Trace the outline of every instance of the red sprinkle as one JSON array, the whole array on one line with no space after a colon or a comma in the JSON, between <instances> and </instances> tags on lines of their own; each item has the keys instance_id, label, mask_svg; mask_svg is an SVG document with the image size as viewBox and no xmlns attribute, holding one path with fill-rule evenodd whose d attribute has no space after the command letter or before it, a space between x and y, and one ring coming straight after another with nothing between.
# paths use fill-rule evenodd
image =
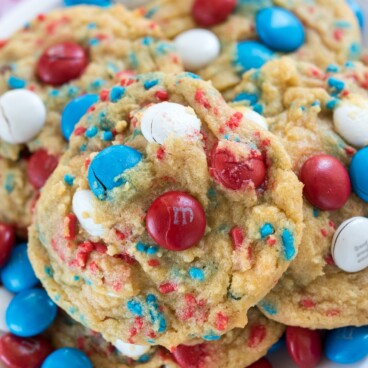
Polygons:
<instances>
[{"instance_id":1,"label":"red sprinkle","mask_svg":"<svg viewBox=\"0 0 368 368\"><path fill-rule=\"evenodd\" d=\"M233 114L226 123L225 123L227 127L228 127L232 130L233 130L239 127L239 125L243 117L243 115L241 112L237 112Z\"/></svg>"},{"instance_id":2,"label":"red sprinkle","mask_svg":"<svg viewBox=\"0 0 368 368\"><path fill-rule=\"evenodd\" d=\"M85 131L86 133L86 128L84 127L77 127L74 131L74 135L78 136L83 135L84 135Z\"/></svg>"},{"instance_id":3,"label":"red sprinkle","mask_svg":"<svg viewBox=\"0 0 368 368\"><path fill-rule=\"evenodd\" d=\"M165 151L164 147L161 147L157 150L156 155L156 156L158 160L162 160L165 156Z\"/></svg>"},{"instance_id":4,"label":"red sprinkle","mask_svg":"<svg viewBox=\"0 0 368 368\"><path fill-rule=\"evenodd\" d=\"M101 89L99 96L101 101L107 101L109 98L109 90L105 89L103 89L102 91Z\"/></svg>"},{"instance_id":5,"label":"red sprinkle","mask_svg":"<svg viewBox=\"0 0 368 368\"><path fill-rule=\"evenodd\" d=\"M65 219L65 224L66 230L65 239L70 240L74 240L76 235L77 227L77 219L75 215L73 214L68 214Z\"/></svg>"},{"instance_id":6,"label":"red sprinkle","mask_svg":"<svg viewBox=\"0 0 368 368\"><path fill-rule=\"evenodd\" d=\"M314 308L316 304L315 303L312 299L308 298L305 298L300 300L300 306L306 309L310 309Z\"/></svg>"},{"instance_id":7,"label":"red sprinkle","mask_svg":"<svg viewBox=\"0 0 368 368\"><path fill-rule=\"evenodd\" d=\"M161 90L157 91L156 90L155 96L158 100L163 101L167 101L169 97L167 91Z\"/></svg>"},{"instance_id":8,"label":"red sprinkle","mask_svg":"<svg viewBox=\"0 0 368 368\"><path fill-rule=\"evenodd\" d=\"M211 108L211 106L203 90L197 90L195 94L195 101L207 109Z\"/></svg>"},{"instance_id":9,"label":"red sprinkle","mask_svg":"<svg viewBox=\"0 0 368 368\"><path fill-rule=\"evenodd\" d=\"M216 318L216 326L217 330L222 331L223 331L227 328L229 320L229 317L225 315L221 312L218 312Z\"/></svg>"},{"instance_id":10,"label":"red sprinkle","mask_svg":"<svg viewBox=\"0 0 368 368\"><path fill-rule=\"evenodd\" d=\"M158 260L154 259L150 259L147 263L148 265L152 267L156 267L160 265L160 262Z\"/></svg>"},{"instance_id":11,"label":"red sprinkle","mask_svg":"<svg viewBox=\"0 0 368 368\"><path fill-rule=\"evenodd\" d=\"M230 236L231 236L234 248L237 250L241 247L244 241L244 230L238 227L234 227L230 232Z\"/></svg>"},{"instance_id":12,"label":"red sprinkle","mask_svg":"<svg viewBox=\"0 0 368 368\"><path fill-rule=\"evenodd\" d=\"M163 294L167 294L173 292L177 290L177 285L173 283L169 282L162 284L159 287L159 291Z\"/></svg>"},{"instance_id":13,"label":"red sprinkle","mask_svg":"<svg viewBox=\"0 0 368 368\"><path fill-rule=\"evenodd\" d=\"M267 331L265 326L263 325L256 325L251 327L248 343L248 347L252 348L256 348L264 339L266 337Z\"/></svg>"}]
</instances>

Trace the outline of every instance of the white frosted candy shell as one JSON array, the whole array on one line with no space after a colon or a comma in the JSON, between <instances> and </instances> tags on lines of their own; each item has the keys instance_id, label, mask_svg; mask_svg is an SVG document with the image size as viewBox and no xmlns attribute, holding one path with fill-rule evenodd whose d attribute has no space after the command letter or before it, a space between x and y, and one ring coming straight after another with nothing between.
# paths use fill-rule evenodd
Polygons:
<instances>
[{"instance_id":1,"label":"white frosted candy shell","mask_svg":"<svg viewBox=\"0 0 368 368\"><path fill-rule=\"evenodd\" d=\"M331 252L336 265L343 271L352 273L361 271L368 267L368 219L363 217L353 217L342 223L335 232L332 243Z\"/></svg>"},{"instance_id":2,"label":"white frosted candy shell","mask_svg":"<svg viewBox=\"0 0 368 368\"><path fill-rule=\"evenodd\" d=\"M0 332L9 332L9 330L6 323L6 311L10 303L14 296L14 295L5 289L4 287L0 286Z\"/></svg>"},{"instance_id":3,"label":"white frosted candy shell","mask_svg":"<svg viewBox=\"0 0 368 368\"><path fill-rule=\"evenodd\" d=\"M73 211L82 227L92 236L99 237L103 236L105 231L102 225L95 222L93 218L95 210L94 207L94 202L95 198L93 194L90 190L82 190L75 192L72 202Z\"/></svg>"},{"instance_id":4,"label":"white frosted candy shell","mask_svg":"<svg viewBox=\"0 0 368 368\"><path fill-rule=\"evenodd\" d=\"M138 345L126 343L120 340L116 340L115 346L122 354L131 358L136 359L148 352L150 350L150 346L148 345Z\"/></svg>"},{"instance_id":5,"label":"white frosted candy shell","mask_svg":"<svg viewBox=\"0 0 368 368\"><path fill-rule=\"evenodd\" d=\"M207 66L209 64L219 56L221 49L221 45L217 36L211 31L204 29L192 29L182 33L175 38L174 42L183 62L185 69L189 71L196 71Z\"/></svg>"},{"instance_id":6,"label":"white frosted candy shell","mask_svg":"<svg viewBox=\"0 0 368 368\"><path fill-rule=\"evenodd\" d=\"M201 126L201 122L192 109L176 103L167 102L163 102L151 106L145 110L141 118L141 129L143 134L147 141L162 144L170 135L182 137L187 136L198 136Z\"/></svg>"},{"instance_id":7,"label":"white frosted candy shell","mask_svg":"<svg viewBox=\"0 0 368 368\"><path fill-rule=\"evenodd\" d=\"M5 141L11 144L15 144L26 143L36 136L44 126L46 119L46 109L44 103L38 95L28 90L22 89L18 89L16 90L8 91L0 97L0 137Z\"/></svg>"},{"instance_id":8,"label":"white frosted candy shell","mask_svg":"<svg viewBox=\"0 0 368 368\"><path fill-rule=\"evenodd\" d=\"M268 130L268 125L265 118L261 115L253 110L248 108L245 108L240 111L243 113L244 118L251 121L256 124L260 127L266 130Z\"/></svg>"},{"instance_id":9,"label":"white frosted candy shell","mask_svg":"<svg viewBox=\"0 0 368 368\"><path fill-rule=\"evenodd\" d=\"M336 108L334 112L334 123L336 131L340 134L342 138L346 140L350 144L359 147L365 147L368 143L368 103L364 106L357 106L348 102Z\"/></svg>"}]
</instances>

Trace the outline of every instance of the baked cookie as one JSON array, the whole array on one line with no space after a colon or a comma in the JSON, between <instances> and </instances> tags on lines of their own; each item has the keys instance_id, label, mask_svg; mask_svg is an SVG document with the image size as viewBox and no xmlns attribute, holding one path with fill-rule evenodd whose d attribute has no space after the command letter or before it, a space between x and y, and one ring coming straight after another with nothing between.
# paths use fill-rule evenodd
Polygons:
<instances>
[{"instance_id":1,"label":"baked cookie","mask_svg":"<svg viewBox=\"0 0 368 368\"><path fill-rule=\"evenodd\" d=\"M159 368L163 367L170 368L188 367L195 362L195 367L208 368L244 368L256 361L266 354L270 347L277 342L285 330L284 326L268 319L261 314L255 307L248 312L249 323L245 329L236 329L227 333L219 341L207 342L191 346L181 345L169 351L161 347L146 347L138 349L124 345L122 351L134 356L129 357L121 353L112 345L106 342L100 334L91 331L64 314L60 314L50 331L51 340L56 348L69 347L77 348L83 351L89 356L95 367L102 368L124 368L128 367Z\"/></svg>"},{"instance_id":2,"label":"baked cookie","mask_svg":"<svg viewBox=\"0 0 368 368\"><path fill-rule=\"evenodd\" d=\"M358 59L360 54L361 37L357 19L345 1L316 0L312 2L305 0L262 0L258 1L230 0L207 1L203 0L155 0L146 6L146 16L160 24L169 38L174 39L183 58L186 69L195 71L205 79L213 81L215 87L224 93L240 82L242 74L251 68L257 68L275 56L290 53L296 59L312 62L323 68L332 63L342 64L348 59ZM197 29L205 27L209 32Z\"/></svg>"},{"instance_id":3,"label":"baked cookie","mask_svg":"<svg viewBox=\"0 0 368 368\"><path fill-rule=\"evenodd\" d=\"M271 62L256 72L248 72L237 90L236 105L250 105L250 95L257 102L254 107L268 117L269 130L280 137L292 159L295 172L304 184L304 220L305 228L298 256L273 290L260 304L261 310L269 317L286 324L314 328L334 328L350 325L368 325L368 302L366 296L368 289L368 270L363 267L367 265L366 225L361 218L368 215L368 206L364 197L365 187L354 186L354 178L357 170L351 161L357 150L368 144L368 127L367 123L368 105L367 83L368 69L361 64L348 62L343 68L331 64L325 72L308 63L298 63L286 58ZM367 167L361 165L358 169L358 177L363 177ZM356 193L351 192L350 180ZM347 169L350 165L350 178Z\"/></svg>"},{"instance_id":4,"label":"baked cookie","mask_svg":"<svg viewBox=\"0 0 368 368\"><path fill-rule=\"evenodd\" d=\"M302 204L301 185L290 169L290 160L277 139L255 123L229 107L212 85L189 73L175 75L156 73L132 77L130 87L115 86L110 90L109 100L100 103L84 117L74 131L68 151L42 191L30 237L29 247L31 260L38 276L54 300L66 311L74 310L73 318L101 333L113 344L118 338L129 343L160 345L171 347L195 338L213 341L234 327L243 327L247 324L246 311L261 299L276 283L296 255L302 229Z\"/></svg>"},{"instance_id":5,"label":"baked cookie","mask_svg":"<svg viewBox=\"0 0 368 368\"><path fill-rule=\"evenodd\" d=\"M0 156L4 159L3 164L15 170L14 162L20 162L17 176L23 176L24 192L19 198L15 191L9 190L8 179L14 172L1 171L0 186L4 194L0 207L0 219L24 227L30 225L30 215L28 203L32 202L43 182L56 166L59 157L67 147L67 139L74 126L67 127L69 133L60 128L61 113L68 102L79 96L87 94L79 103L85 111L100 98L104 98L108 87L120 82L123 86L126 78L136 72L147 72L154 71L177 72L183 70L172 44L165 41L159 28L151 21L146 20L136 12L130 12L121 6L114 6L107 9L86 6L61 9L46 15L41 15L0 46ZM28 189L26 168L29 160L36 161L37 184L30 178L28 179L35 191ZM16 205L19 211L8 211ZM5 164L6 159L13 161Z\"/></svg>"}]
</instances>

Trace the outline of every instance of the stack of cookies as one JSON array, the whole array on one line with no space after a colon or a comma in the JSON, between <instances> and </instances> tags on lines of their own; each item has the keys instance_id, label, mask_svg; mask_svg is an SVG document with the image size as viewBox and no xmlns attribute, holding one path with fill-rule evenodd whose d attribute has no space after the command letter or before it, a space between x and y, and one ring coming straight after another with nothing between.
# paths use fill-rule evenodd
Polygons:
<instances>
[{"instance_id":1,"label":"stack of cookies","mask_svg":"<svg viewBox=\"0 0 368 368\"><path fill-rule=\"evenodd\" d=\"M320 329L328 329L324 354L336 363L352 363L364 358L368 350L368 142L368 67L360 62L362 14L354 1L261 0L154 0L131 12L119 4L100 8L108 1L66 1L75 5L38 17L0 45L0 332L0 362L7 368L134 368L267 368L272 366L263 356L281 345L284 332L291 357L300 368L317 367L322 355Z\"/></svg>"}]
</instances>

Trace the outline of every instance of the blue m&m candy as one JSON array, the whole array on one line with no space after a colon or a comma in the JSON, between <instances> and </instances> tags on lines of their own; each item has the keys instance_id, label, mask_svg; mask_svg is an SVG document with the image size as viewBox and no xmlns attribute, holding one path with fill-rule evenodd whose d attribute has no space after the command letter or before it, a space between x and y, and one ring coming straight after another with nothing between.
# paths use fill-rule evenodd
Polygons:
<instances>
[{"instance_id":1,"label":"blue m&m candy","mask_svg":"<svg viewBox=\"0 0 368 368\"><path fill-rule=\"evenodd\" d=\"M356 1L357 0L347 0L347 2L353 11L354 12L359 24L360 28L363 29L364 27L365 20L364 17L363 12L360 6Z\"/></svg>"},{"instance_id":2,"label":"blue m&m candy","mask_svg":"<svg viewBox=\"0 0 368 368\"><path fill-rule=\"evenodd\" d=\"M305 33L303 25L299 19L292 13L286 9L278 7L269 7L258 12L256 16L256 31L261 41L270 48L276 51L283 52L291 52L296 50L304 44L305 40Z\"/></svg>"},{"instance_id":3,"label":"blue m&m candy","mask_svg":"<svg viewBox=\"0 0 368 368\"><path fill-rule=\"evenodd\" d=\"M5 288L9 291L14 293L18 293L22 291L36 286L39 282L34 272L28 257L27 252L27 244L24 243L14 247L11 254L10 259L1 271L1 281Z\"/></svg>"},{"instance_id":4,"label":"blue m&m candy","mask_svg":"<svg viewBox=\"0 0 368 368\"><path fill-rule=\"evenodd\" d=\"M234 60L234 63L241 73L243 73L253 68L258 68L262 67L265 63L269 61L274 57L274 53L268 48L262 44L258 42L254 41L242 41L237 44L236 52L236 56Z\"/></svg>"},{"instance_id":5,"label":"blue m&m candy","mask_svg":"<svg viewBox=\"0 0 368 368\"><path fill-rule=\"evenodd\" d=\"M41 368L64 368L68 367L73 368L94 368L90 360L85 353L76 349L72 348L63 348L53 352L53 353L49 355L43 363Z\"/></svg>"},{"instance_id":6,"label":"blue m&m candy","mask_svg":"<svg viewBox=\"0 0 368 368\"><path fill-rule=\"evenodd\" d=\"M31 337L40 334L48 328L55 319L57 312L57 307L49 297L44 289L31 289L23 291L15 296L10 303L6 312L6 323L9 331L15 335L22 337Z\"/></svg>"},{"instance_id":7,"label":"blue m&m candy","mask_svg":"<svg viewBox=\"0 0 368 368\"><path fill-rule=\"evenodd\" d=\"M106 199L108 191L113 189L126 183L127 179L123 176L124 172L134 167L141 161L142 157L141 153L130 147L122 145L117 145L115 146L111 146L101 151L91 162L88 173L88 179L89 185L92 191L98 198L102 200Z\"/></svg>"},{"instance_id":8,"label":"blue m&m candy","mask_svg":"<svg viewBox=\"0 0 368 368\"><path fill-rule=\"evenodd\" d=\"M353 189L357 196L366 202L368 202L368 147L365 147L357 152L354 156L351 162L349 170L350 178Z\"/></svg>"},{"instance_id":9,"label":"blue m&m candy","mask_svg":"<svg viewBox=\"0 0 368 368\"><path fill-rule=\"evenodd\" d=\"M113 3L112 2L111 0L64 0L64 5L67 6L86 5L92 5L104 7L109 6Z\"/></svg>"},{"instance_id":10,"label":"blue m&m candy","mask_svg":"<svg viewBox=\"0 0 368 368\"><path fill-rule=\"evenodd\" d=\"M339 364L350 364L358 362L368 356L368 326L361 327L349 327L341 328L327 332L325 344L325 354L328 359Z\"/></svg>"},{"instance_id":11,"label":"blue m&m candy","mask_svg":"<svg viewBox=\"0 0 368 368\"><path fill-rule=\"evenodd\" d=\"M61 121L61 127L62 133L65 138L68 142L72 134L76 125L79 121L87 112L89 108L99 100L99 96L95 94L88 94L76 98L67 104L62 114Z\"/></svg>"},{"instance_id":12,"label":"blue m&m candy","mask_svg":"<svg viewBox=\"0 0 368 368\"><path fill-rule=\"evenodd\" d=\"M286 341L285 340L285 336L283 336L275 343L269 348L268 353L273 353L278 351L284 346L285 346Z\"/></svg>"}]
</instances>

